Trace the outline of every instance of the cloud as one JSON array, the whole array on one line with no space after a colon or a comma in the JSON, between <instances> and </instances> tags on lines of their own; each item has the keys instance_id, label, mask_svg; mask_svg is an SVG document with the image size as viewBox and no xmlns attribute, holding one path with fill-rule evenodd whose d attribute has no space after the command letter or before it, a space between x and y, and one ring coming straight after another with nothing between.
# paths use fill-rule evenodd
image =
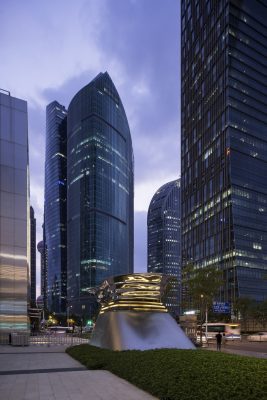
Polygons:
<instances>
[{"instance_id":1,"label":"cloud","mask_svg":"<svg viewBox=\"0 0 267 400\"><path fill-rule=\"evenodd\" d=\"M23 2L12 1L1 5L1 26L0 30L1 40L5 45L1 47L1 53L6 62L1 64L1 78L5 83L5 87L18 97L25 98L33 105L38 105L46 106L42 94L43 89L47 87L57 87L61 85L71 76L77 76L85 71L95 71L101 69L102 64L101 57L95 38L101 31L101 21L100 14L105 5L105 1L98 2L77 0L73 2L66 2L62 0L45 2L27 1ZM86 14L90 17L87 21ZM85 36L85 26L87 31Z\"/></svg>"},{"instance_id":2,"label":"cloud","mask_svg":"<svg viewBox=\"0 0 267 400\"><path fill-rule=\"evenodd\" d=\"M6 61L1 64L1 87L11 91L11 95L28 100L29 118L30 166L31 182L31 202L36 211L38 240L42 239L44 165L45 143L45 106L55 99L67 107L71 99L79 89L88 83L101 71L108 71L121 97L129 121L133 142L135 161L135 260L136 270L146 267L146 212L152 197L158 188L163 184L178 177L180 170L180 123L179 110L180 106L179 26L180 3L175 0L115 0L78 0L74 2L62 0L48 0L44 2L11 0L0 4L1 25L0 30L2 59Z\"/></svg>"}]
</instances>

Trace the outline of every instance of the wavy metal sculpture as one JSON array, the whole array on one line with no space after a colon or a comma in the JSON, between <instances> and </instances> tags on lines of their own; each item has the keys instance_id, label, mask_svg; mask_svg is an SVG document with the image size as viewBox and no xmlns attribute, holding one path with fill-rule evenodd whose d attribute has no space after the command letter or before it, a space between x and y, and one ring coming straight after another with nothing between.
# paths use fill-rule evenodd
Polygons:
<instances>
[{"instance_id":1,"label":"wavy metal sculpture","mask_svg":"<svg viewBox=\"0 0 267 400\"><path fill-rule=\"evenodd\" d=\"M168 276L160 274L146 273L139 274L123 275L110 278L102 283L95 291L101 304L101 309L91 339L90 344L100 347L116 350L126 350L133 349L144 350L158 348L173 348L194 349L194 346L168 312L161 300L168 286L170 280Z\"/></svg>"}]
</instances>

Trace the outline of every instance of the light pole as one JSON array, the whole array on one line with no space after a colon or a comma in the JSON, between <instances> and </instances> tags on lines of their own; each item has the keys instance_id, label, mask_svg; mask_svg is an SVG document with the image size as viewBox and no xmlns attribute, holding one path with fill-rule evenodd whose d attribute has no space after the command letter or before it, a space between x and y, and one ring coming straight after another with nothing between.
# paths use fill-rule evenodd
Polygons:
<instances>
[{"instance_id":1,"label":"light pole","mask_svg":"<svg viewBox=\"0 0 267 400\"><path fill-rule=\"evenodd\" d=\"M208 345L208 325L207 327L208 321L208 313L207 300L205 303L205 331L206 341ZM202 305L203 303L204 295L202 294L200 296L202 301ZM202 324L201 326L201 342L202 340ZM202 346L202 343L201 344Z\"/></svg>"},{"instance_id":2,"label":"light pole","mask_svg":"<svg viewBox=\"0 0 267 400\"><path fill-rule=\"evenodd\" d=\"M205 308L205 324L206 322L205 330L206 340L208 346L208 325L207 327L208 323L208 310L207 303L206 301Z\"/></svg>"},{"instance_id":3,"label":"light pole","mask_svg":"<svg viewBox=\"0 0 267 400\"><path fill-rule=\"evenodd\" d=\"M69 329L69 309L73 307L70 305L71 306L67 306L67 325Z\"/></svg>"},{"instance_id":4,"label":"light pole","mask_svg":"<svg viewBox=\"0 0 267 400\"><path fill-rule=\"evenodd\" d=\"M84 321L85 317L84 319L85 315L85 310L86 306L84 305L82 305L81 309L82 307L82 311L81 326L81 332L82 334L84 324L86 323Z\"/></svg>"}]
</instances>

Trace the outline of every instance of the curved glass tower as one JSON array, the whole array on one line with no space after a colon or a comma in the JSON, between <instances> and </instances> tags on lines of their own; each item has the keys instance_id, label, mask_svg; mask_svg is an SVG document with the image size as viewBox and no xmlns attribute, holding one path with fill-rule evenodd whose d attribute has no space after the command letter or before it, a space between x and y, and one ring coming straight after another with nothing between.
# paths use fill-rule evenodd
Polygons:
<instances>
[{"instance_id":1,"label":"curved glass tower","mask_svg":"<svg viewBox=\"0 0 267 400\"><path fill-rule=\"evenodd\" d=\"M177 280L172 282L170 289L165 298L164 302L169 311L174 315L178 315L180 303L180 293L179 289L181 280L180 275L180 187L180 179L170 182L160 187L153 197L150 204L147 217L148 247L148 272L167 274L176 278Z\"/></svg>"},{"instance_id":2,"label":"curved glass tower","mask_svg":"<svg viewBox=\"0 0 267 400\"><path fill-rule=\"evenodd\" d=\"M131 137L126 115L118 93L108 73L100 73L94 80L78 92L72 100L68 110L68 137L67 148L68 194L67 213L68 235L68 305L76 315L91 316L95 310L96 304L94 296L89 296L90 290L108 277L121 274L133 273L133 154Z\"/></svg>"},{"instance_id":3,"label":"curved glass tower","mask_svg":"<svg viewBox=\"0 0 267 400\"><path fill-rule=\"evenodd\" d=\"M47 294L48 310L58 314L66 312L66 301L67 287L66 272L67 266L66 257L67 253L66 244L66 174L66 118L67 112L64 106L60 105L56 100L47 106L46 113L46 147L45 170L45 212L44 216L45 224L45 243L47 247Z\"/></svg>"}]
</instances>

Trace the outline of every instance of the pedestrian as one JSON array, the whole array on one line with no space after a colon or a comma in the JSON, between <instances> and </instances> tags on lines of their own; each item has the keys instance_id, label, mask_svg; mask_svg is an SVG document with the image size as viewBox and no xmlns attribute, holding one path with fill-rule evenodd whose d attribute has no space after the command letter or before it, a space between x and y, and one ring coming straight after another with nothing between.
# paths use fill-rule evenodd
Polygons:
<instances>
[{"instance_id":1,"label":"pedestrian","mask_svg":"<svg viewBox=\"0 0 267 400\"><path fill-rule=\"evenodd\" d=\"M216 335L217 349L219 352L221 349L222 336L220 332L219 331Z\"/></svg>"}]
</instances>

